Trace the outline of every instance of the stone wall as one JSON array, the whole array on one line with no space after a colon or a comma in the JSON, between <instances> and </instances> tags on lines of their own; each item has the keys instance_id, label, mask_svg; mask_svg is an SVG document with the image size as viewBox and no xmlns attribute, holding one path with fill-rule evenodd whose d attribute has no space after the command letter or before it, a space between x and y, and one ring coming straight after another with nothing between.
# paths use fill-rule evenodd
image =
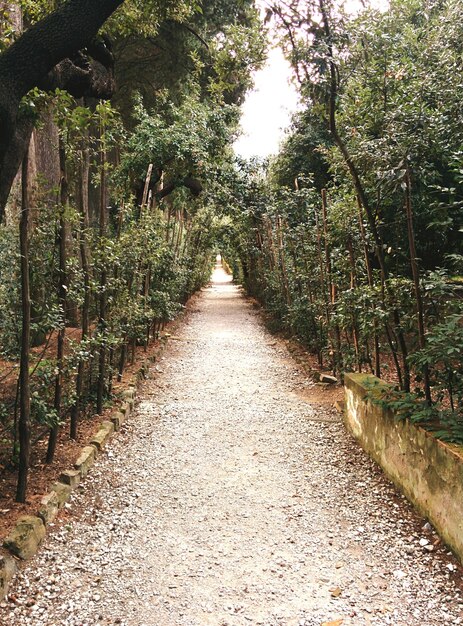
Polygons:
<instances>
[{"instance_id":1,"label":"stone wall","mask_svg":"<svg viewBox=\"0 0 463 626\"><path fill-rule=\"evenodd\" d=\"M463 447L444 443L422 428L405 421L395 420L392 412L372 403L366 396L372 384L385 385L374 376L363 374L345 374L346 406L344 420L347 427L366 451L382 468L389 477L404 494L433 525L443 539L463 562Z\"/></svg>"}]
</instances>

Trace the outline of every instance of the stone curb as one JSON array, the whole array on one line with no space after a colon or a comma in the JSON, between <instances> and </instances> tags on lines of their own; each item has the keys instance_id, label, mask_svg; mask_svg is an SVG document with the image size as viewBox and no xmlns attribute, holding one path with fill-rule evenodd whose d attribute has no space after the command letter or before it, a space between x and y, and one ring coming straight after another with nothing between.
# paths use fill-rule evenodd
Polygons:
<instances>
[{"instance_id":1,"label":"stone curb","mask_svg":"<svg viewBox=\"0 0 463 626\"><path fill-rule=\"evenodd\" d=\"M118 411L110 417L111 420L114 426L114 430L116 431L120 430L121 426L122 426L126 419L126 415L120 411Z\"/></svg>"},{"instance_id":2,"label":"stone curb","mask_svg":"<svg viewBox=\"0 0 463 626\"><path fill-rule=\"evenodd\" d=\"M84 478L87 474L89 470L93 465L95 461L97 453L96 449L93 445L89 445L82 448L81 452L74 465L75 469L80 472L81 477Z\"/></svg>"},{"instance_id":3,"label":"stone curb","mask_svg":"<svg viewBox=\"0 0 463 626\"><path fill-rule=\"evenodd\" d=\"M9 586L18 570L16 560L26 561L33 557L38 551L46 535L47 526L55 519L60 509L64 507L74 490L87 475L97 456L103 449L113 435L128 418L134 409L138 388L145 379L150 378L150 367L164 351L167 341L163 339L157 351L150 357L144 360L135 376L136 383L131 385L122 393L122 404L114 409L114 413L109 419L102 422L97 432L93 435L89 444L82 448L73 468L62 472L58 481L51 486L49 492L42 497L39 508L36 515L20 517L3 542L6 552L0 552L0 602L7 596Z\"/></svg>"},{"instance_id":4,"label":"stone curb","mask_svg":"<svg viewBox=\"0 0 463 626\"><path fill-rule=\"evenodd\" d=\"M41 505L38 511L38 515L46 526L52 522L55 518L60 508L60 500L56 491L52 490L41 499Z\"/></svg>"},{"instance_id":5,"label":"stone curb","mask_svg":"<svg viewBox=\"0 0 463 626\"><path fill-rule=\"evenodd\" d=\"M58 501L58 508L61 509L67 501L72 493L72 489L70 485L67 485L59 481L52 485L51 490L56 493Z\"/></svg>"},{"instance_id":6,"label":"stone curb","mask_svg":"<svg viewBox=\"0 0 463 626\"><path fill-rule=\"evenodd\" d=\"M30 559L36 553L46 534L45 525L40 517L33 516L21 516L2 544L12 555L24 560Z\"/></svg>"},{"instance_id":7,"label":"stone curb","mask_svg":"<svg viewBox=\"0 0 463 626\"><path fill-rule=\"evenodd\" d=\"M115 430L114 425L112 421L103 421L100 428L93 436L89 444L93 446L100 452L111 437Z\"/></svg>"},{"instance_id":8,"label":"stone curb","mask_svg":"<svg viewBox=\"0 0 463 626\"><path fill-rule=\"evenodd\" d=\"M58 481L70 486L73 491L80 482L81 478L81 473L77 470L67 470L62 472Z\"/></svg>"}]
</instances>

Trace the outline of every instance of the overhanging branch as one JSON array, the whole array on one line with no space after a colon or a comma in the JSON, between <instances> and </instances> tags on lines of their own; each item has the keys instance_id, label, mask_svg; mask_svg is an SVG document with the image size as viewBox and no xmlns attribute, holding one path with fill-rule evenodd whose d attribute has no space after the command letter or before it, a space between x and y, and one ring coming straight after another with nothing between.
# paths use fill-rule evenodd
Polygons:
<instances>
[{"instance_id":1,"label":"overhanging branch","mask_svg":"<svg viewBox=\"0 0 463 626\"><path fill-rule=\"evenodd\" d=\"M111 85L111 78L106 71L105 51L96 49L93 42L100 28L112 13L122 4L125 0L69 0L25 32L4 52L0 55L0 184L7 188L0 188L0 222L3 218L4 208L13 180L8 173L15 162L21 161L27 147L19 138L26 139L27 133L16 127L24 122L18 118L19 107L22 99L31 89L49 81L65 85L81 95L87 87L103 93L108 93ZM88 68L79 60L79 51L88 47L88 57L94 56Z\"/></svg>"}]
</instances>

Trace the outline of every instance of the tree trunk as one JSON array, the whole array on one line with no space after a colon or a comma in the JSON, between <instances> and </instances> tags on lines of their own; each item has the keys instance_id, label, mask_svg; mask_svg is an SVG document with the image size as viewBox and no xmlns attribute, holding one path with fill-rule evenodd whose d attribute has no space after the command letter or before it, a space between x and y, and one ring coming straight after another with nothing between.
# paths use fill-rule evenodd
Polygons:
<instances>
[{"instance_id":1,"label":"tree trunk","mask_svg":"<svg viewBox=\"0 0 463 626\"><path fill-rule=\"evenodd\" d=\"M106 207L107 203L106 176L106 149L103 144L101 151L100 164L101 168L100 179L100 214L99 218L100 240L100 245L103 245L106 234ZM106 378L106 348L103 341L99 350L99 371L97 389L97 413L101 415L103 408L103 403L105 394ZM107 298L106 290L107 288L107 273L103 263L103 267L101 272L100 283L99 316L99 321L98 325L100 333L105 333L107 326L106 316ZM102 137L101 141L104 141Z\"/></svg>"},{"instance_id":2,"label":"tree trunk","mask_svg":"<svg viewBox=\"0 0 463 626\"><path fill-rule=\"evenodd\" d=\"M332 313L335 313L336 305L337 290L332 278L331 252L329 243L328 232L327 209L327 202L326 189L321 189L322 207L322 214L324 238L324 242L326 266L326 275L328 284L329 300L331 307L330 318ZM338 324L335 324L336 351L333 355L333 373L336 377L337 374L342 372L342 361L341 332Z\"/></svg>"},{"instance_id":3,"label":"tree trunk","mask_svg":"<svg viewBox=\"0 0 463 626\"><path fill-rule=\"evenodd\" d=\"M362 206L357 196L357 198L359 229L361 237L364 253L368 284L372 288L374 284L373 272L370 259L365 230L363 222ZM378 327L376 320L374 320L373 325L374 355L374 374L379 378L381 377L380 350Z\"/></svg>"},{"instance_id":4,"label":"tree trunk","mask_svg":"<svg viewBox=\"0 0 463 626\"><path fill-rule=\"evenodd\" d=\"M411 199L411 179L409 170L407 166L405 177L405 206L407 221L407 226L410 254L410 261L415 291L416 307L418 319L418 336L420 349L424 349L426 345L424 314L417 257L415 243L415 238L413 222L413 215ZM428 366L426 363L423 367L423 381L426 401L428 405L432 404Z\"/></svg>"},{"instance_id":5,"label":"tree trunk","mask_svg":"<svg viewBox=\"0 0 463 626\"><path fill-rule=\"evenodd\" d=\"M89 256L87 238L87 232L89 225L89 209L88 205L89 189L89 177L90 161L88 145L85 145L81 154L82 162L81 167L80 194L80 226L79 241L81 261L84 278L84 300L81 315L81 342L87 338L89 331L90 299L90 287ZM85 362L80 358L76 382L76 398L71 411L70 438L77 439L78 423L81 406L81 398L83 387L85 368Z\"/></svg>"},{"instance_id":6,"label":"tree trunk","mask_svg":"<svg viewBox=\"0 0 463 626\"><path fill-rule=\"evenodd\" d=\"M117 378L118 382L121 382L126 361L127 353L127 335L124 335L123 341L121 347L119 362L118 371L118 376Z\"/></svg>"},{"instance_id":7,"label":"tree trunk","mask_svg":"<svg viewBox=\"0 0 463 626\"><path fill-rule=\"evenodd\" d=\"M286 266L284 247L283 238L283 227L282 218L278 214L276 222L277 229L278 251L278 255L280 271L282 289L285 302L288 307L291 305L291 297Z\"/></svg>"},{"instance_id":8,"label":"tree trunk","mask_svg":"<svg viewBox=\"0 0 463 626\"><path fill-rule=\"evenodd\" d=\"M330 324L331 318L330 313L329 300L327 296L325 285L325 270L323 260L320 228L318 215L317 213L317 209L315 206L315 219L316 231L317 249L318 261L320 276L320 289L325 312L326 334L331 353L333 351L329 329L330 329ZM322 331L320 337L322 346L324 344Z\"/></svg>"},{"instance_id":9,"label":"tree trunk","mask_svg":"<svg viewBox=\"0 0 463 626\"><path fill-rule=\"evenodd\" d=\"M57 423L51 428L46 458L46 463L51 464L54 458L59 430L59 425L61 409L62 389L62 373L64 361L64 349L66 322L66 306L67 284L66 255L66 228L65 213L68 202L68 185L66 167L66 156L64 142L60 138L59 151L61 176L60 191L60 214L58 240L59 246L59 259L58 300L61 311L62 318L57 340L57 371L55 383L54 406Z\"/></svg>"},{"instance_id":10,"label":"tree trunk","mask_svg":"<svg viewBox=\"0 0 463 626\"><path fill-rule=\"evenodd\" d=\"M353 291L357 285L357 278L355 257L353 244L351 236L349 232L347 243L347 246L349 255L350 271L350 287ZM360 341L357 320L356 316L353 313L352 318L352 329L354 346L356 357L357 370L360 374L362 370L362 361L360 351Z\"/></svg>"},{"instance_id":11,"label":"tree trunk","mask_svg":"<svg viewBox=\"0 0 463 626\"><path fill-rule=\"evenodd\" d=\"M29 368L30 326L30 312L31 308L30 299L29 256L28 227L29 216L28 195L28 156L26 153L22 168L22 207L20 223L21 282L22 320L21 350L20 363L20 414L18 427L19 431L19 465L16 498L17 502L25 503L26 498L28 474L30 461L30 391Z\"/></svg>"}]
</instances>

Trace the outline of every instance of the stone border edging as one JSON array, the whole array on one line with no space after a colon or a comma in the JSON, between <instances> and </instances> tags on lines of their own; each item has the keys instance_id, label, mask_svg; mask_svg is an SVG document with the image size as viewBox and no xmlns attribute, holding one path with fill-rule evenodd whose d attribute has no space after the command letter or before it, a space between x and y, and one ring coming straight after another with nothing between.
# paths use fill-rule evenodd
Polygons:
<instances>
[{"instance_id":1,"label":"stone border edging","mask_svg":"<svg viewBox=\"0 0 463 626\"><path fill-rule=\"evenodd\" d=\"M346 426L365 450L381 467L387 475L420 513L430 521L443 540L454 552L463 564L463 446L443 442L422 427L407 420L397 420L392 411L379 406L366 397L368 391L385 386L384 382L374 376L367 374L345 374L346 407L344 418Z\"/></svg>"},{"instance_id":2,"label":"stone border edging","mask_svg":"<svg viewBox=\"0 0 463 626\"><path fill-rule=\"evenodd\" d=\"M0 551L0 602L7 596L9 587L18 570L17 560L23 562L32 558L38 551L46 535L47 527L57 516L81 481L86 478L97 457L103 450L115 432L119 430L123 424L127 420L134 409L138 388L142 382L150 377L150 366L157 360L164 350L167 344L168 335L161 338L161 344L153 354L144 360L135 375L135 383L130 384L128 389L124 390L122 394L122 405L115 407L110 419L100 423L97 431L93 434L89 443L82 448L72 469L63 471L58 480L50 487L50 491L41 498L40 505L36 515L25 515L20 517L2 543L3 547Z\"/></svg>"}]
</instances>

